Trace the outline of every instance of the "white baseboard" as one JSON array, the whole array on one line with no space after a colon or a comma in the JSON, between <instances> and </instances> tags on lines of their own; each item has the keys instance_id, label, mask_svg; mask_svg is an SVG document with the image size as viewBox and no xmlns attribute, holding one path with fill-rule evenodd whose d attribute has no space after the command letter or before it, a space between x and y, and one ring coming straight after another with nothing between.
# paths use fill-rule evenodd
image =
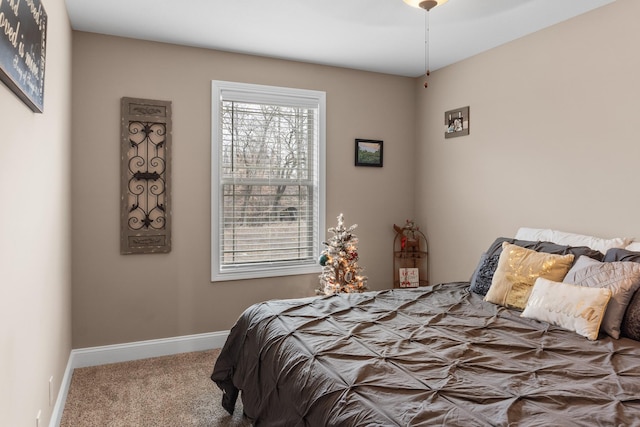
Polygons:
<instances>
[{"instance_id":1,"label":"white baseboard","mask_svg":"<svg viewBox=\"0 0 640 427\"><path fill-rule=\"evenodd\" d=\"M73 371L72 364L72 353L69 358L54 407L53 408L51 417L49 427L59 427L62 417L63 412L71 381Z\"/></svg>"},{"instance_id":2,"label":"white baseboard","mask_svg":"<svg viewBox=\"0 0 640 427\"><path fill-rule=\"evenodd\" d=\"M153 357L219 348L223 346L228 335L229 331L218 332L136 342L71 350L71 356L73 362L72 369L78 368L129 361Z\"/></svg>"},{"instance_id":3,"label":"white baseboard","mask_svg":"<svg viewBox=\"0 0 640 427\"><path fill-rule=\"evenodd\" d=\"M161 339L71 350L67 365L50 421L49 427L58 427L61 420L74 369L92 366L130 361L196 351L203 351L218 348L222 348L230 331L217 332Z\"/></svg>"}]
</instances>

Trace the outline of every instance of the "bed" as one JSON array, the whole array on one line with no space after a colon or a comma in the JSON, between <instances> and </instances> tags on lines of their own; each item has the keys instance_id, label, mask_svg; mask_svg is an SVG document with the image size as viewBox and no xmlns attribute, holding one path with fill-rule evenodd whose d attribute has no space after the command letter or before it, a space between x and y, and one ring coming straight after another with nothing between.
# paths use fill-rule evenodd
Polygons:
<instances>
[{"instance_id":1,"label":"bed","mask_svg":"<svg viewBox=\"0 0 640 427\"><path fill-rule=\"evenodd\" d=\"M412 289L401 289L265 302L249 307L236 322L217 360L211 377L223 392L222 406L231 413L240 394L245 415L257 426L594 426L640 426L640 340L629 338L635 334L634 326L622 327L640 314L640 296L634 292L640 287L640 264L633 262L634 253L620 248L610 256L590 248L501 238L496 240L481 258L470 282L446 283ZM625 264L638 284L631 285L618 339L602 331L614 292L598 285L587 291L606 301L597 320L595 337L589 338L582 322L593 328L592 312L582 317L567 308L571 298L562 296L563 308L552 313L565 311L574 328L555 319L544 321L535 316L523 317L529 306L523 309L487 301L488 289L480 290L482 280L490 280L501 271L500 265L489 261L505 258L512 245L541 254L572 258L568 272L572 272L578 258L587 257L591 271ZM532 286L528 303L541 300L542 281L557 293L559 282L537 277ZM560 289L588 288L569 282Z\"/></svg>"}]
</instances>

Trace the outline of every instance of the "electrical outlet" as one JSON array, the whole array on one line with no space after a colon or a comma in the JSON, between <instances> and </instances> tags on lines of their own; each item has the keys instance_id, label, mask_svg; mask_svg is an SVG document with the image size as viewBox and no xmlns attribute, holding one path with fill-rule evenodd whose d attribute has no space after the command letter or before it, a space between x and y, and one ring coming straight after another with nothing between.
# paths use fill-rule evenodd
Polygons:
<instances>
[{"instance_id":1,"label":"electrical outlet","mask_svg":"<svg viewBox=\"0 0 640 427\"><path fill-rule=\"evenodd\" d=\"M39 427L40 426L40 422L41 410L39 410L36 417L36 427Z\"/></svg>"},{"instance_id":2,"label":"electrical outlet","mask_svg":"<svg viewBox=\"0 0 640 427\"><path fill-rule=\"evenodd\" d=\"M53 381L54 377L52 375L49 379L49 406L52 407L53 405L54 396L53 389Z\"/></svg>"}]
</instances>

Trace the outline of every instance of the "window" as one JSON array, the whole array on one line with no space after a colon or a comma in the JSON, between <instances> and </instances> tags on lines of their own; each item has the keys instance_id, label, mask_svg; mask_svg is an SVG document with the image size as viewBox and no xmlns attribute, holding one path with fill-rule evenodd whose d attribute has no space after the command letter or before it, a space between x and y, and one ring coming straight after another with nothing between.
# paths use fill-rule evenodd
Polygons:
<instances>
[{"instance_id":1,"label":"window","mask_svg":"<svg viewBox=\"0 0 640 427\"><path fill-rule=\"evenodd\" d=\"M216 281L315 273L321 272L318 260L322 247L321 240L325 227L324 212L325 96L324 92L217 81L212 81L212 280Z\"/></svg>"}]
</instances>

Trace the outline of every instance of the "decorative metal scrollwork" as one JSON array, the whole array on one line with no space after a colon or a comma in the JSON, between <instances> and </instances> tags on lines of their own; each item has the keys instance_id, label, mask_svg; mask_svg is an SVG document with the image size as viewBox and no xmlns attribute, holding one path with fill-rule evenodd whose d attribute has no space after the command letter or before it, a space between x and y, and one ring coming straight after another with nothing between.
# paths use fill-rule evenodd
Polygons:
<instances>
[{"instance_id":1,"label":"decorative metal scrollwork","mask_svg":"<svg viewBox=\"0 0 640 427\"><path fill-rule=\"evenodd\" d=\"M123 98L123 205L121 253L169 252L170 246L169 174L170 116L170 104L166 105L165 101L155 101ZM165 103L161 106L147 105L150 103Z\"/></svg>"},{"instance_id":2,"label":"decorative metal scrollwork","mask_svg":"<svg viewBox=\"0 0 640 427\"><path fill-rule=\"evenodd\" d=\"M164 148L166 128L164 123L155 123L132 121L129 125L129 138L130 146L128 168L130 177L128 182L129 198L130 203L128 225L133 230L148 229L150 228L160 230L165 228L165 181L164 177L165 169Z\"/></svg>"}]
</instances>

